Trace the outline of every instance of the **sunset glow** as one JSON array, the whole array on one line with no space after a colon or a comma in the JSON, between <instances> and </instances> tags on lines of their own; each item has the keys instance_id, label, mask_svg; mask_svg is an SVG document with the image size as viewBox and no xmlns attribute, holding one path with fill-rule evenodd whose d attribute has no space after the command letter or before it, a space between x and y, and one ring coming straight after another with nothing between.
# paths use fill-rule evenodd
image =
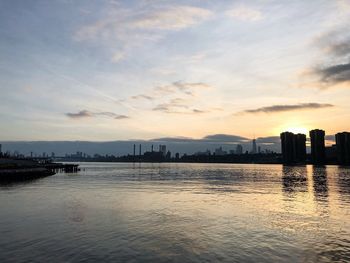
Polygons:
<instances>
[{"instance_id":1,"label":"sunset glow","mask_svg":"<svg viewBox=\"0 0 350 263\"><path fill-rule=\"evenodd\" d=\"M331 134L348 129L349 125L345 120L350 119L349 88L349 43L350 10L344 1L298 1L286 2L281 5L280 1L155 1L49 1L29 1L23 6L11 1L0 1L0 30L1 34L0 51L0 119L1 123L0 140L91 140L96 141L187 137L199 139L212 134L226 134L243 136L247 138L277 136L284 130L306 133L313 128L320 128Z\"/></svg>"}]
</instances>

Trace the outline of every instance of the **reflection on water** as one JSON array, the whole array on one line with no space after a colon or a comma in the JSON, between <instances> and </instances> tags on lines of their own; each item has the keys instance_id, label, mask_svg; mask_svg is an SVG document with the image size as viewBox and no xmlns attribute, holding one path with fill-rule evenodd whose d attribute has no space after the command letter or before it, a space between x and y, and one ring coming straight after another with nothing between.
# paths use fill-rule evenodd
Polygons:
<instances>
[{"instance_id":1,"label":"reflection on water","mask_svg":"<svg viewBox=\"0 0 350 263\"><path fill-rule=\"evenodd\" d=\"M308 179L307 176L307 170L306 166L283 166L282 170L283 174L282 177L283 187L283 191L287 194L293 195L293 193L302 192L306 192L307 190Z\"/></svg>"},{"instance_id":2,"label":"reflection on water","mask_svg":"<svg viewBox=\"0 0 350 263\"><path fill-rule=\"evenodd\" d=\"M327 175L327 171L326 167L319 167L315 166L312 170L313 185L314 191L315 199L320 202L323 201L328 201L328 186Z\"/></svg>"},{"instance_id":3,"label":"reflection on water","mask_svg":"<svg viewBox=\"0 0 350 263\"><path fill-rule=\"evenodd\" d=\"M68 262L103 261L122 262L126 261L139 262L267 262L319 262L350 261L350 172L348 168L333 166L322 167L304 166L209 164L138 164L85 163L81 172L75 175L60 174L31 182L0 187L0 262L24 262L33 261Z\"/></svg>"}]
</instances>

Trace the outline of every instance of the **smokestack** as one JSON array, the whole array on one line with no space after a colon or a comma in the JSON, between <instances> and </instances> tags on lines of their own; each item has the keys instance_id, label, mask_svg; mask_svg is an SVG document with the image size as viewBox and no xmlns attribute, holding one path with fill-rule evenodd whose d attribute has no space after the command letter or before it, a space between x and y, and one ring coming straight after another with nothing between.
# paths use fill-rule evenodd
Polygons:
<instances>
[{"instance_id":1,"label":"smokestack","mask_svg":"<svg viewBox=\"0 0 350 263\"><path fill-rule=\"evenodd\" d=\"M141 157L141 143L139 146L139 154Z\"/></svg>"},{"instance_id":2,"label":"smokestack","mask_svg":"<svg viewBox=\"0 0 350 263\"><path fill-rule=\"evenodd\" d=\"M153 152L153 143L151 147L151 152Z\"/></svg>"},{"instance_id":3,"label":"smokestack","mask_svg":"<svg viewBox=\"0 0 350 263\"><path fill-rule=\"evenodd\" d=\"M136 154L136 144L134 144L133 147L133 156L137 155Z\"/></svg>"}]
</instances>

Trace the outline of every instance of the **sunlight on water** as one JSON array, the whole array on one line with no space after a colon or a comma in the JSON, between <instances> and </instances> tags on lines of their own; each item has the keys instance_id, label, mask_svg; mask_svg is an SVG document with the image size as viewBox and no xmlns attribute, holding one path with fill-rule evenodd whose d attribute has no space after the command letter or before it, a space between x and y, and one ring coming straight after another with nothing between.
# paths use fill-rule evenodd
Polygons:
<instances>
[{"instance_id":1,"label":"sunlight on water","mask_svg":"<svg viewBox=\"0 0 350 263\"><path fill-rule=\"evenodd\" d=\"M283 167L279 165L195 164L124 164L84 163L79 174L62 174L26 183L0 186L0 262L12 261L21 262L27 261L74 262L86 261L179 262L245 262L319 262L350 261L350 169L335 166L321 167L304 166L294 167Z\"/></svg>"}]
</instances>

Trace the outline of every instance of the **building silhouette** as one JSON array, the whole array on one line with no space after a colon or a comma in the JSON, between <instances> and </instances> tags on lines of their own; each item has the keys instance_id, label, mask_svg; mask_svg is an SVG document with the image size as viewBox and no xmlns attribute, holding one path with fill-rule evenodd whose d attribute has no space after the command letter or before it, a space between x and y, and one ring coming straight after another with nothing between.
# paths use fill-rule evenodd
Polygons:
<instances>
[{"instance_id":1,"label":"building silhouette","mask_svg":"<svg viewBox=\"0 0 350 263\"><path fill-rule=\"evenodd\" d=\"M336 144L337 156L338 164L345 165L350 165L350 133L348 132L340 132L342 133L337 133L335 136L336 140Z\"/></svg>"},{"instance_id":2,"label":"building silhouette","mask_svg":"<svg viewBox=\"0 0 350 263\"><path fill-rule=\"evenodd\" d=\"M334 143L333 145L327 147L327 146L325 147L326 163L329 164L334 164L338 163L337 160L337 147Z\"/></svg>"},{"instance_id":3,"label":"building silhouette","mask_svg":"<svg viewBox=\"0 0 350 263\"><path fill-rule=\"evenodd\" d=\"M297 162L301 162L301 163L306 161L306 135L304 134L296 134L294 138L294 142L296 151L295 152L295 159Z\"/></svg>"},{"instance_id":4,"label":"building silhouette","mask_svg":"<svg viewBox=\"0 0 350 263\"><path fill-rule=\"evenodd\" d=\"M258 153L257 152L257 148L256 139L253 139L252 142L252 149L251 153L254 154Z\"/></svg>"},{"instance_id":5,"label":"building silhouette","mask_svg":"<svg viewBox=\"0 0 350 263\"><path fill-rule=\"evenodd\" d=\"M287 164L294 163L294 149L293 144L294 138L294 134L290 132L284 132L280 134L281 143L281 147L282 153L283 163Z\"/></svg>"},{"instance_id":6,"label":"building silhouette","mask_svg":"<svg viewBox=\"0 0 350 263\"><path fill-rule=\"evenodd\" d=\"M167 150L166 149L166 145L159 145L159 152L162 153L163 156L166 156Z\"/></svg>"},{"instance_id":7,"label":"building silhouette","mask_svg":"<svg viewBox=\"0 0 350 263\"><path fill-rule=\"evenodd\" d=\"M306 160L306 135L302 134L295 134L291 132L284 132L280 134L281 141L282 155L283 163L286 164L304 163Z\"/></svg>"},{"instance_id":8,"label":"building silhouette","mask_svg":"<svg viewBox=\"0 0 350 263\"><path fill-rule=\"evenodd\" d=\"M215 149L215 151L214 152L216 156L222 156L227 154L227 152L223 150L221 146L219 148Z\"/></svg>"},{"instance_id":9,"label":"building silhouette","mask_svg":"<svg viewBox=\"0 0 350 263\"><path fill-rule=\"evenodd\" d=\"M325 164L325 130L316 129L310 131L311 151L311 159L313 164Z\"/></svg>"},{"instance_id":10,"label":"building silhouette","mask_svg":"<svg viewBox=\"0 0 350 263\"><path fill-rule=\"evenodd\" d=\"M239 155L243 154L243 149L242 145L238 144L236 147L236 149L235 153Z\"/></svg>"}]
</instances>

